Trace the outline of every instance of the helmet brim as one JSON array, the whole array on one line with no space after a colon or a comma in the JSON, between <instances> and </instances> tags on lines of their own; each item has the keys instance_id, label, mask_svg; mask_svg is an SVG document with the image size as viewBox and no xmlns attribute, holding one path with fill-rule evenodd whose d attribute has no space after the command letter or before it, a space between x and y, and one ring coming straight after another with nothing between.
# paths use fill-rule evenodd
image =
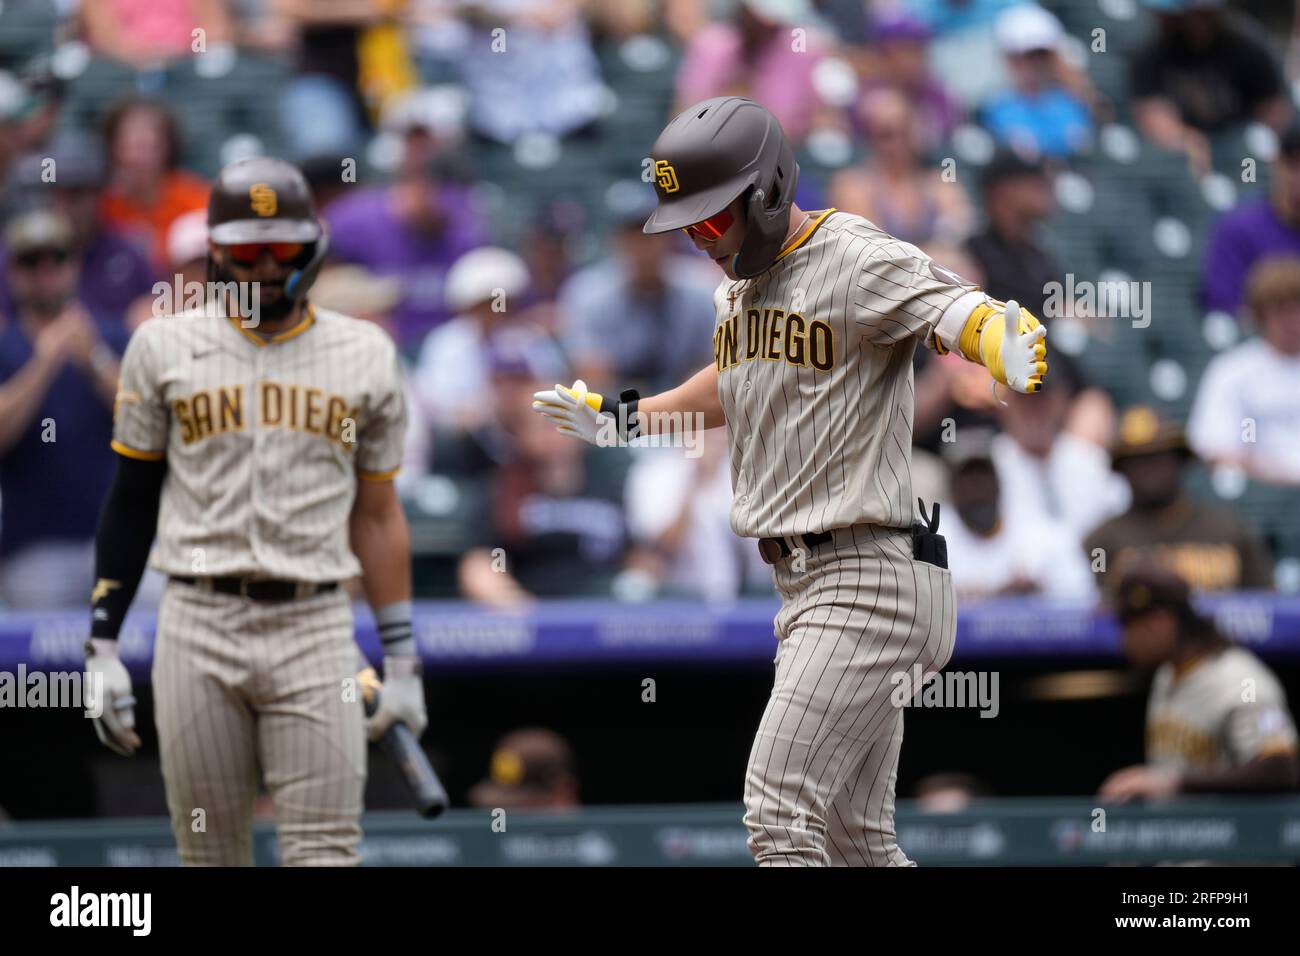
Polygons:
<instances>
[{"instance_id":1,"label":"helmet brim","mask_svg":"<svg viewBox=\"0 0 1300 956\"><path fill-rule=\"evenodd\" d=\"M212 227L209 234L210 241L219 245L265 242L315 242L321 237L322 231L318 222L306 220L270 219L246 219L223 223Z\"/></svg>"},{"instance_id":2,"label":"helmet brim","mask_svg":"<svg viewBox=\"0 0 1300 956\"><path fill-rule=\"evenodd\" d=\"M647 234L659 234L683 228L702 221L724 210L757 180L757 172L751 172L711 189L706 192L669 200L660 199L658 206L645 222L643 232Z\"/></svg>"}]
</instances>

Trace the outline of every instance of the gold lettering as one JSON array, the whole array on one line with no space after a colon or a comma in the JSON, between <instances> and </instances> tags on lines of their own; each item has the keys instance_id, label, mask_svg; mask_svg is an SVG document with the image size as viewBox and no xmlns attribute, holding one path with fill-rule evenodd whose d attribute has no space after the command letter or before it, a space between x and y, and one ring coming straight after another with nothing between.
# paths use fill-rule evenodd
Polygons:
<instances>
[{"instance_id":1,"label":"gold lettering","mask_svg":"<svg viewBox=\"0 0 1300 956\"><path fill-rule=\"evenodd\" d=\"M829 371L834 365L834 354L833 331L827 323L818 319L809 321L808 330L809 355L811 366L820 371Z\"/></svg>"},{"instance_id":2,"label":"gold lettering","mask_svg":"<svg viewBox=\"0 0 1300 956\"><path fill-rule=\"evenodd\" d=\"M172 405L182 429L182 442L187 445L194 440L195 436L194 424L190 415L188 402L184 399L175 399Z\"/></svg>"},{"instance_id":3,"label":"gold lettering","mask_svg":"<svg viewBox=\"0 0 1300 956\"><path fill-rule=\"evenodd\" d=\"M786 362L798 366L806 366L807 362L806 345L806 322L800 314L792 312L786 316L784 354Z\"/></svg>"},{"instance_id":4,"label":"gold lettering","mask_svg":"<svg viewBox=\"0 0 1300 956\"><path fill-rule=\"evenodd\" d=\"M219 388L220 428L223 432L232 429L242 429L243 425L242 410L242 386L231 388Z\"/></svg>"},{"instance_id":5,"label":"gold lettering","mask_svg":"<svg viewBox=\"0 0 1300 956\"><path fill-rule=\"evenodd\" d=\"M266 381L261 383L261 398L260 402L261 424L265 427L274 427L280 425L283 413L283 396L281 388L277 383Z\"/></svg>"},{"instance_id":6,"label":"gold lettering","mask_svg":"<svg viewBox=\"0 0 1300 956\"><path fill-rule=\"evenodd\" d=\"M770 322L765 315L765 325L769 326L765 340L762 358L770 360L779 360L781 356L775 345L782 334L784 309L767 309L764 313L770 313Z\"/></svg>"},{"instance_id":7,"label":"gold lettering","mask_svg":"<svg viewBox=\"0 0 1300 956\"><path fill-rule=\"evenodd\" d=\"M746 313L746 337L745 360L752 360L757 356L760 344L759 328L760 311L756 308L749 308Z\"/></svg>"},{"instance_id":8,"label":"gold lettering","mask_svg":"<svg viewBox=\"0 0 1300 956\"><path fill-rule=\"evenodd\" d=\"M322 413L321 402L323 395L319 389L309 387L305 389L306 395L306 411L304 423L304 430L310 433L321 434L321 426L320 417Z\"/></svg>"},{"instance_id":9,"label":"gold lettering","mask_svg":"<svg viewBox=\"0 0 1300 956\"><path fill-rule=\"evenodd\" d=\"M211 395L207 392L198 392L191 398L191 404L197 438L202 439L213 434L212 403Z\"/></svg>"}]
</instances>

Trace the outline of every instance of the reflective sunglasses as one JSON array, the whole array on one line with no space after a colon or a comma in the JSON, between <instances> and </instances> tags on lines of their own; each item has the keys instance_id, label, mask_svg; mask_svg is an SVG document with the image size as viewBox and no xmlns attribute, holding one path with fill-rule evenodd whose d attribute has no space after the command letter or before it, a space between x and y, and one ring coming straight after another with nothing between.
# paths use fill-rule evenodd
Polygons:
<instances>
[{"instance_id":1,"label":"reflective sunglasses","mask_svg":"<svg viewBox=\"0 0 1300 956\"><path fill-rule=\"evenodd\" d=\"M293 262L300 257L304 249L304 243L276 242L248 243L230 245L226 247L231 260L243 264L256 264L264 250L268 251L277 263L285 264Z\"/></svg>"},{"instance_id":2,"label":"reflective sunglasses","mask_svg":"<svg viewBox=\"0 0 1300 956\"><path fill-rule=\"evenodd\" d=\"M691 236L695 236L708 241L716 241L722 237L735 221L733 216L728 210L724 210L702 221L683 228L684 232Z\"/></svg>"}]
</instances>

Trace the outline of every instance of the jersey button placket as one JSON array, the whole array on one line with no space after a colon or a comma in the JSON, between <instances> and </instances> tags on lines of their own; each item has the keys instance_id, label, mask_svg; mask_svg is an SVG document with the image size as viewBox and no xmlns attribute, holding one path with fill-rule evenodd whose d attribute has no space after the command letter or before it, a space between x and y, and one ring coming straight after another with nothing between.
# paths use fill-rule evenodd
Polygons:
<instances>
[{"instance_id":1,"label":"jersey button placket","mask_svg":"<svg viewBox=\"0 0 1300 956\"><path fill-rule=\"evenodd\" d=\"M257 509L256 503L260 498L262 452L264 443L271 440L271 433L262 424L264 417L264 410L261 406L264 394L261 388L261 383L266 380L267 354L272 346L268 344L256 349L254 360L254 387L257 393L257 424L252 445L252 460L250 464L249 491L250 495L249 510L249 546L256 560L259 556L260 526L261 516ZM286 413L281 409L282 416Z\"/></svg>"}]
</instances>

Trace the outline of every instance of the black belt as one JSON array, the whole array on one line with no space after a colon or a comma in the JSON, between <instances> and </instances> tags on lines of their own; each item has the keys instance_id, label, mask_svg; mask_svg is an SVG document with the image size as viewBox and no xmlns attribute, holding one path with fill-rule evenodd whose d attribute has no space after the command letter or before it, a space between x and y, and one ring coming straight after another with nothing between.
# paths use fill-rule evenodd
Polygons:
<instances>
[{"instance_id":1,"label":"black belt","mask_svg":"<svg viewBox=\"0 0 1300 956\"><path fill-rule=\"evenodd\" d=\"M279 579L255 579L235 577L192 577L172 576L171 580L191 586L209 587L216 592L238 596L261 602L279 602L308 597L334 590L338 586L338 582L313 583Z\"/></svg>"},{"instance_id":2,"label":"black belt","mask_svg":"<svg viewBox=\"0 0 1300 956\"><path fill-rule=\"evenodd\" d=\"M761 556L766 563L773 564L793 554L795 549L802 549L805 555L810 554L814 549L831 540L834 535L830 532L824 532L782 537L763 538L757 543ZM794 548L788 543L794 541Z\"/></svg>"}]
</instances>

